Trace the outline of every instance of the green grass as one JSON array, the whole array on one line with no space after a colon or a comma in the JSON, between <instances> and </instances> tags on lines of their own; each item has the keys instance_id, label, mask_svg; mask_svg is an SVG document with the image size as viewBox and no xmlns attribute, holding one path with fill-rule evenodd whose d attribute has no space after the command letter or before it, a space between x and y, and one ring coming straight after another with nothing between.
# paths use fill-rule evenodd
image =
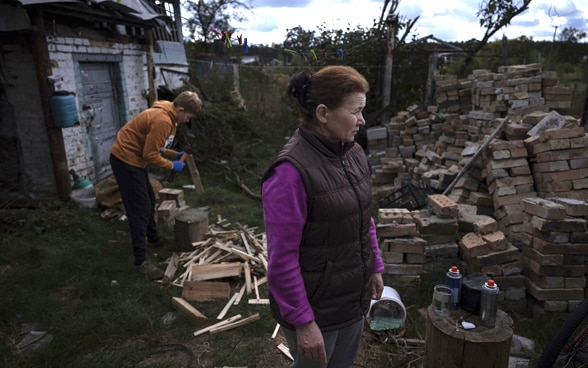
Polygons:
<instances>
[{"instance_id":1,"label":"green grass","mask_svg":"<svg viewBox=\"0 0 588 368\"><path fill-rule=\"evenodd\" d=\"M127 222L115 220L105 221L100 218L101 209L81 209L71 204L55 201L33 210L1 210L0 265L0 367L125 367L140 366L161 367L181 367L254 366L262 368L281 366L285 359L276 348L277 341L269 339L276 324L265 305L247 305L245 297L239 305L231 307L227 316L260 313L260 320L228 332L194 337L192 333L198 329L188 318L180 314L169 324L164 319L177 312L170 299L181 295L181 288L155 283L134 272ZM183 192L187 203L191 208L208 207L209 223L215 222L219 216L229 223L257 227L256 233L263 233L263 218L261 202L236 183L228 170L203 164L200 169L205 192L200 194L188 189ZM406 349L398 347L387 334L376 334L366 331L362 360L356 367L375 367L381 364L391 367L420 366L424 349ZM395 287L408 311L403 338L425 340L425 325L422 310L430 304L430 291L433 285L443 281L444 272L431 272L423 276L418 287L409 288ZM528 314L511 313L516 334L535 340L537 351L530 357L535 359L566 313ZM13 348L23 339L22 327L33 323L38 330L48 331L54 338L45 348L20 357ZM207 319L206 326L214 323L226 302L192 303ZM165 266L165 261L177 247L171 244L158 251L150 250L149 258ZM242 180L251 191L258 190L258 176L252 174ZM181 188L190 178L181 174L171 187ZM166 237L174 238L174 228L160 227ZM267 285L260 287L261 298L267 297ZM243 280L231 280L234 289Z\"/></svg>"},{"instance_id":2,"label":"green grass","mask_svg":"<svg viewBox=\"0 0 588 368\"><path fill-rule=\"evenodd\" d=\"M170 299L181 295L181 289L175 286L166 286L147 280L133 269L131 248L127 223L119 220L104 221L100 217L101 209L81 209L74 205L55 201L33 210L2 210L2 236L0 242L0 264L4 270L0 277L0 293L3 297L0 306L0 366L13 367L116 367L133 366L132 362L163 353L156 353L170 341L178 345L193 343L195 339L192 334L197 328L182 314L170 325L163 322L164 315L176 311ZM211 223L219 215L231 222L251 226L260 226L261 202L204 180L205 194L185 193L189 207L208 206ZM210 350L202 355L213 364L246 364L254 359L258 349L250 349L249 345L259 343L254 339L247 343L230 341L235 336L260 335L269 336L273 330L273 322L266 306L255 306L263 317L257 323L242 327L237 334L218 334L210 337ZM14 348L24 337L20 329L31 323L37 330L48 331L53 337L51 343L37 352L23 356L16 355ZM196 307L213 322L225 303L199 303ZM157 252L150 250L149 258L165 267L165 261L176 248L170 245ZM230 309L229 316L238 313L247 316L253 312L253 308L242 303ZM173 228L159 227L164 234L173 239ZM181 354L191 349L175 349Z\"/></svg>"}]
</instances>

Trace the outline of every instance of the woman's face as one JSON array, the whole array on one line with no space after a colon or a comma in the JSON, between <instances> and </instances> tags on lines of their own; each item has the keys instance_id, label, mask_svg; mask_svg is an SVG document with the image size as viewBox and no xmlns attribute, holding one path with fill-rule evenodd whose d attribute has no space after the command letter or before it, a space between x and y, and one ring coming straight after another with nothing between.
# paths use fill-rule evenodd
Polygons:
<instances>
[{"instance_id":1,"label":"woman's face","mask_svg":"<svg viewBox=\"0 0 588 368\"><path fill-rule=\"evenodd\" d=\"M325 135L329 140L334 141L352 142L359 130L365 123L362 113L366 103L366 94L361 92L357 92L349 95L343 100L343 104L339 108L333 109L329 109L324 105L318 105L316 114L319 121L319 133Z\"/></svg>"}]
</instances>

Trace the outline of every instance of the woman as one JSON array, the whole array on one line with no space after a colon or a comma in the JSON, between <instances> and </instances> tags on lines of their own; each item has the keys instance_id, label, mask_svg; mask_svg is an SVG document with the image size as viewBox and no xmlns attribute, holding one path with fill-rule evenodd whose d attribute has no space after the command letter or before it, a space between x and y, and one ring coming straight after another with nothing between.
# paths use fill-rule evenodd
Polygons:
<instances>
[{"instance_id":1,"label":"woman","mask_svg":"<svg viewBox=\"0 0 588 368\"><path fill-rule=\"evenodd\" d=\"M383 289L382 272L384 267L379 253L374 221L370 214L371 194L370 171L364 151L354 140L359 128L366 124L362 115L369 86L365 78L354 69L346 66L328 66L316 72L304 71L293 76L287 90L296 102L303 122L286 144L263 177L262 193L268 252L268 280L272 314L281 325L294 361L291 367L321 367L342 368L351 366L358 351L363 330L363 319L368 310L371 299L380 299Z\"/></svg>"}]
</instances>

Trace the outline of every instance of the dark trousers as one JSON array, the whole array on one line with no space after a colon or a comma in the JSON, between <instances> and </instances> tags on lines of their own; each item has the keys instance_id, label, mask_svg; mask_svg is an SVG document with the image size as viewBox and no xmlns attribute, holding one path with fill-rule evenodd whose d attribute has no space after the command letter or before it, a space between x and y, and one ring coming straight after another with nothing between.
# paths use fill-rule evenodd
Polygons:
<instances>
[{"instance_id":1,"label":"dark trousers","mask_svg":"<svg viewBox=\"0 0 588 368\"><path fill-rule=\"evenodd\" d=\"M289 365L289 368L348 368L352 366L359 350L363 329L364 321L363 319L347 327L341 329L328 332L322 332L328 363L324 364L317 361L306 359L298 354L296 331L285 328L282 329L288 345L290 352L295 361Z\"/></svg>"},{"instance_id":2,"label":"dark trousers","mask_svg":"<svg viewBox=\"0 0 588 368\"><path fill-rule=\"evenodd\" d=\"M154 216L155 212L155 197L153 189L149 180L147 169L128 165L111 154L110 159L111 168L116 179L128 221L129 225L134 257L134 264L137 266L142 264L146 259L146 238L150 241L154 242L159 240L159 236Z\"/></svg>"}]
</instances>

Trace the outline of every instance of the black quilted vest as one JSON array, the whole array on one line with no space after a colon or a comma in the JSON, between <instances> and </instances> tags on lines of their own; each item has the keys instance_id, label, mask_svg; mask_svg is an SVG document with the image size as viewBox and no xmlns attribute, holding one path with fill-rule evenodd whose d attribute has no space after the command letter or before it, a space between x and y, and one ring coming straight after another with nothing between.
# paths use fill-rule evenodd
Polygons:
<instances>
[{"instance_id":1,"label":"black quilted vest","mask_svg":"<svg viewBox=\"0 0 588 368\"><path fill-rule=\"evenodd\" d=\"M315 315L315 321L323 332L342 328L361 320L367 312L371 298L371 277L374 261L369 238L371 191L370 172L366 156L359 144L352 142L343 145L330 142L320 135L303 127L298 129L279 154L264 176L263 181L270 176L274 167L281 162L288 161L296 167L304 183L308 200L307 205L308 211L299 252L301 270L307 295ZM271 308L274 318L285 327L294 328L282 319L278 307L270 294Z\"/></svg>"}]
</instances>

